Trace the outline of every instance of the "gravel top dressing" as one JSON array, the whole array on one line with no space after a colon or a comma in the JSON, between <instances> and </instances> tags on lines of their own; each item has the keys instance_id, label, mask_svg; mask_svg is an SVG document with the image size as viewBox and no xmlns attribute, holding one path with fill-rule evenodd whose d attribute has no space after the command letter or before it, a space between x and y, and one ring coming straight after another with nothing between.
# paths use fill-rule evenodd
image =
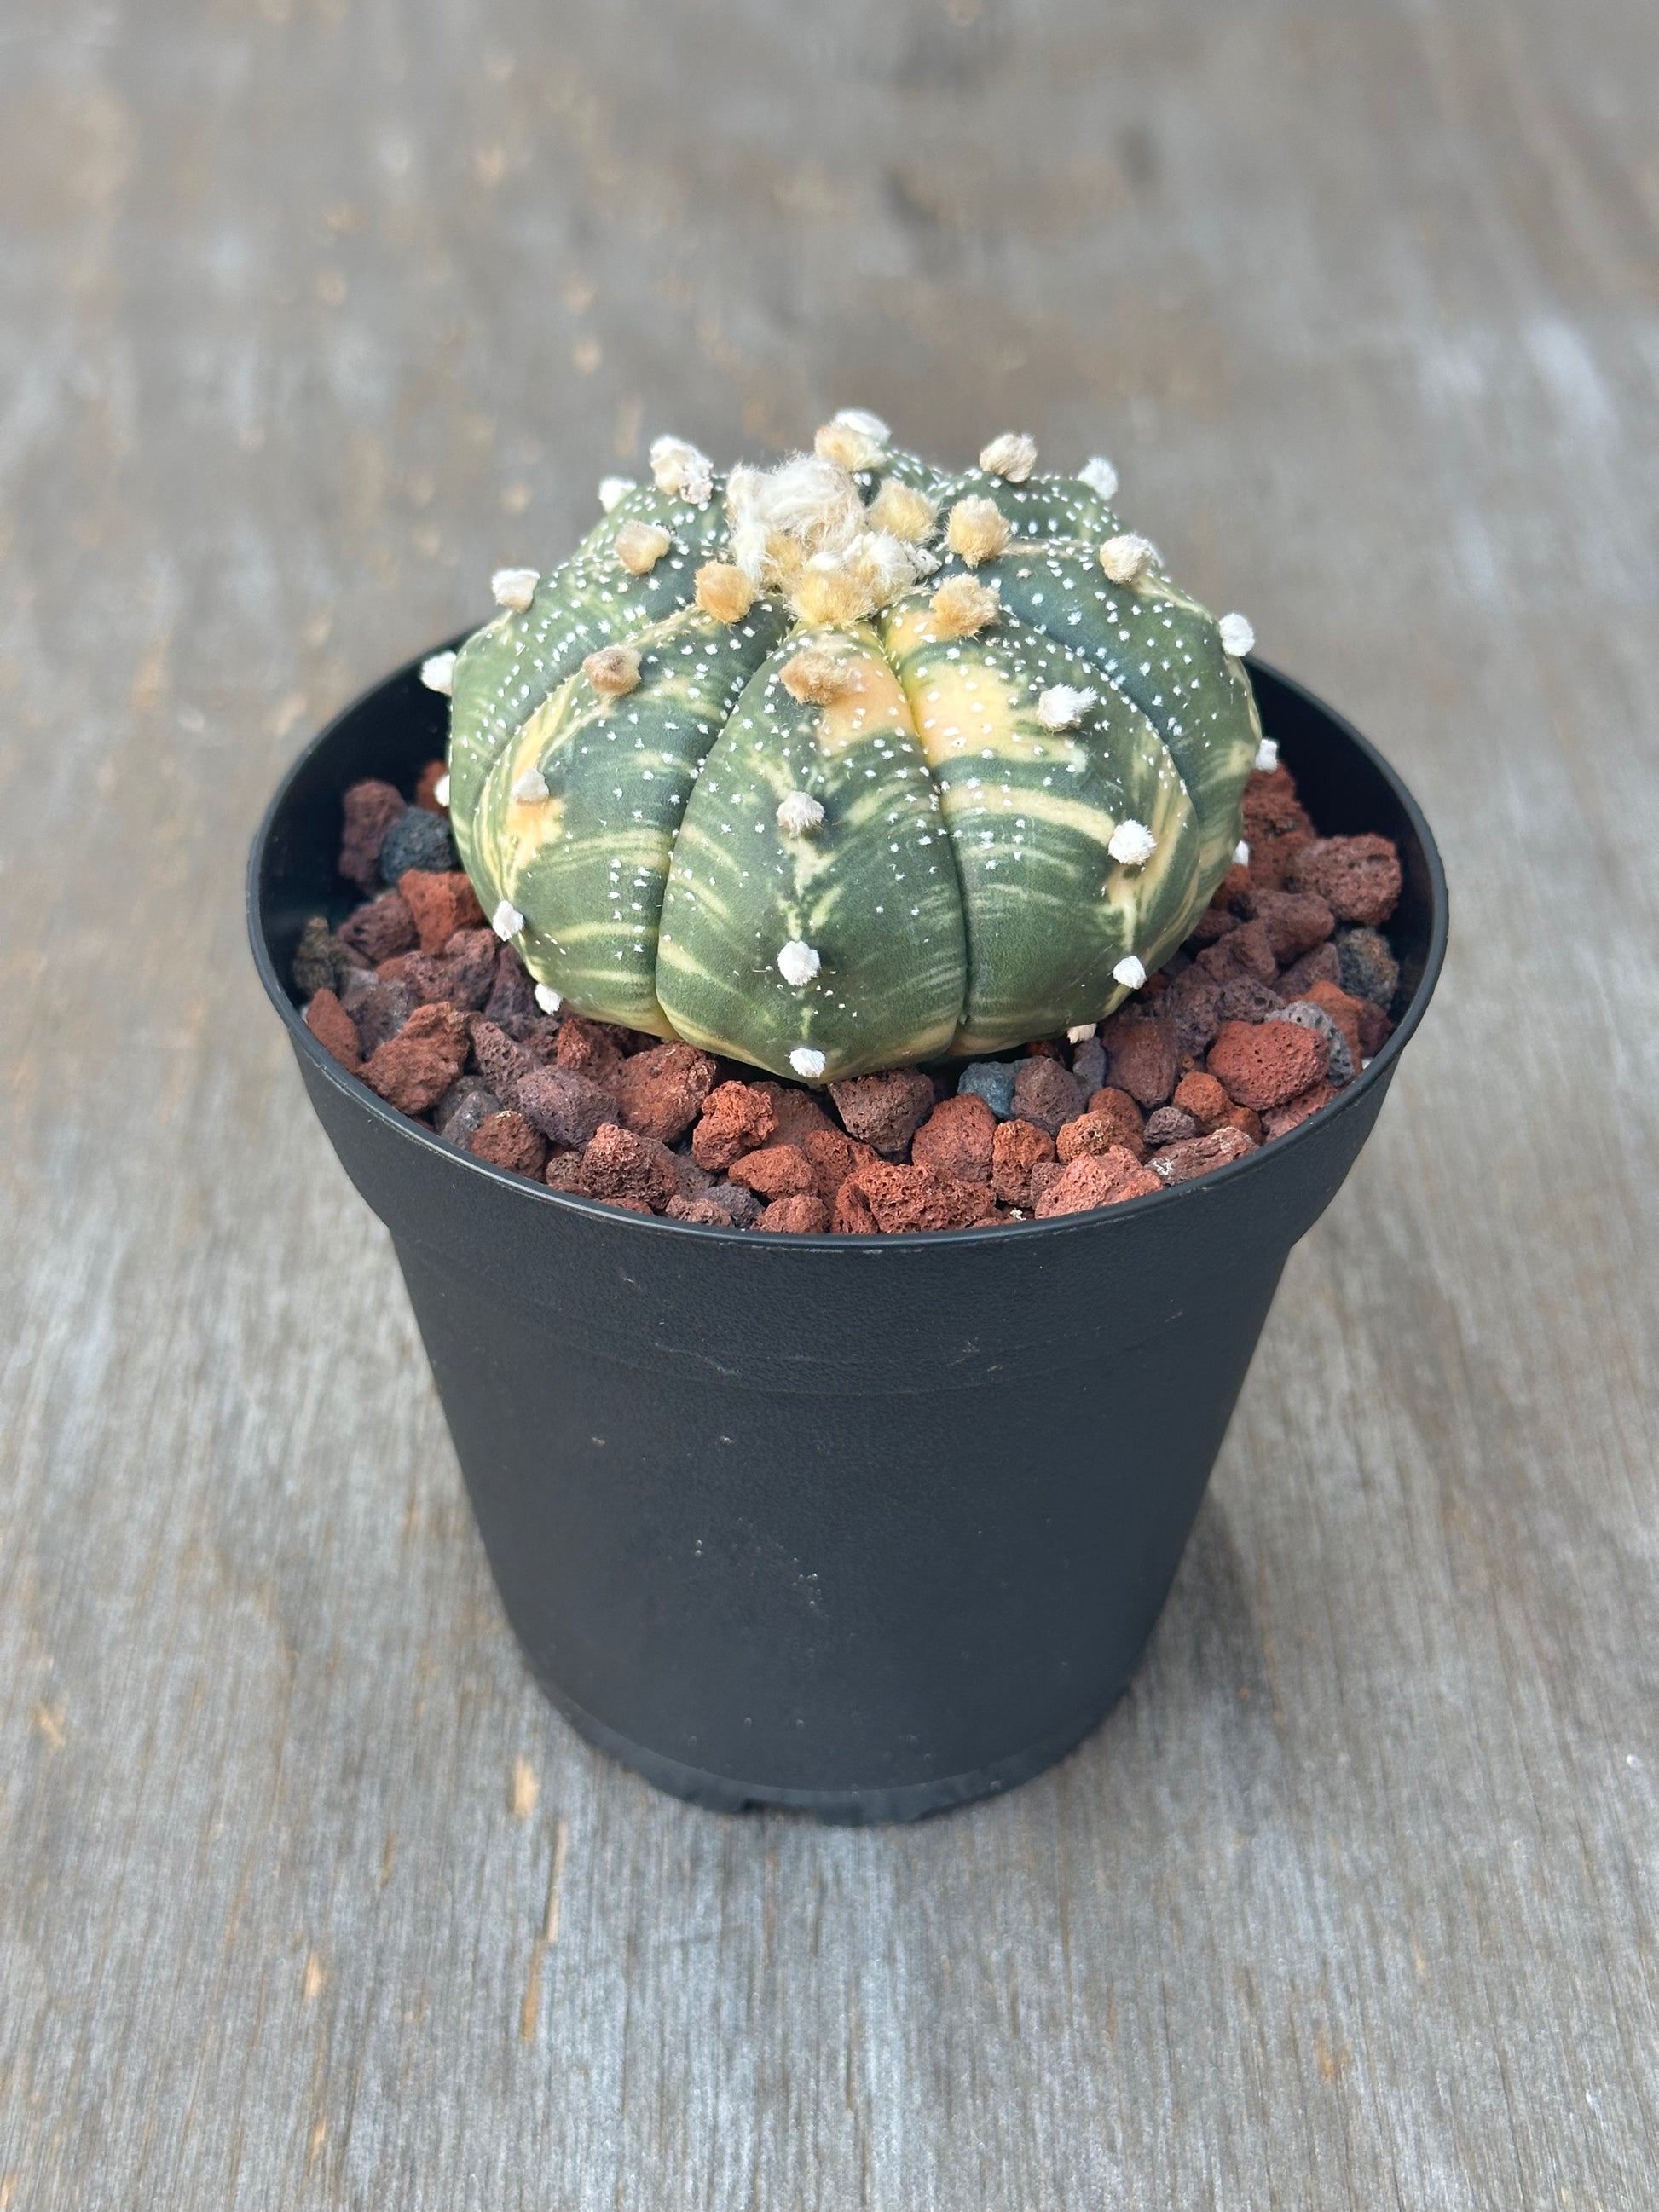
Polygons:
<instances>
[{"instance_id":1,"label":"gravel top dressing","mask_svg":"<svg viewBox=\"0 0 1659 2212\"><path fill-rule=\"evenodd\" d=\"M1268 740L1243 792L1244 842L1182 946L1104 1022L1031 1042L1020 1055L894 1068L817 1086L779 1079L698 1048L570 1013L527 974L514 943L496 933L457 861L447 821L444 763L431 762L409 795L379 780L343 792L340 869L364 899L333 933L321 915L307 927L293 965L308 1027L335 1059L392 1105L477 1157L565 1192L637 1212L769 1233L892 1234L982 1226L1107 1206L1206 1175L1297 1127L1335 1097L1389 1036L1400 974L1384 929L1401 889L1395 847L1380 835L1322 838Z\"/></svg>"}]
</instances>

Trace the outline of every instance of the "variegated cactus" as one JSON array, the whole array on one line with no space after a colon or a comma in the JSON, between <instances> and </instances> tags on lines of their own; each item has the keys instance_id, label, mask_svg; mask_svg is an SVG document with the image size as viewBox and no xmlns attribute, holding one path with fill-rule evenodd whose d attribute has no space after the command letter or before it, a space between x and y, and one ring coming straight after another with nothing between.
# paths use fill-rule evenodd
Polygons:
<instances>
[{"instance_id":1,"label":"variegated cactus","mask_svg":"<svg viewBox=\"0 0 1659 2212\"><path fill-rule=\"evenodd\" d=\"M810 1081L1015 1044L1096 1022L1179 944L1232 860L1261 732L1243 656L1252 640L1242 617L1213 617L1167 580L1153 547L1121 527L1109 465L1092 460L1074 477L1038 476L1030 439L1003 435L955 478L894 447L878 418L849 410L818 432L814 453L719 479L707 457L677 439L656 442L651 484L605 483L602 520L562 568L498 574L499 616L426 676L453 696L448 798L457 847L487 912L518 946L543 1000Z\"/></svg>"}]
</instances>

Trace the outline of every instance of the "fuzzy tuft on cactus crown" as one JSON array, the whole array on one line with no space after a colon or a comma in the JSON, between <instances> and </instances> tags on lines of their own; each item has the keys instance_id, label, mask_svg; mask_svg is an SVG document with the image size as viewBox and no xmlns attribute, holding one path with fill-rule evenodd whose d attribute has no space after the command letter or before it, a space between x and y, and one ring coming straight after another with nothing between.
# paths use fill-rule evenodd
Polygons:
<instances>
[{"instance_id":1,"label":"fuzzy tuft on cactus crown","mask_svg":"<svg viewBox=\"0 0 1659 2212\"><path fill-rule=\"evenodd\" d=\"M819 429L811 452L726 475L684 439L654 441L648 483L605 480L600 521L560 568L497 574L498 615L425 680L452 695L448 799L456 844L483 908L520 952L543 1004L564 1006L809 1081L1012 1046L1096 1022L1170 954L1209 900L1239 843L1243 785L1264 744L1246 668L1250 626L1237 614L1218 620L1170 582L1152 545L1115 515L1116 471L1096 456L1074 477L1039 473L1032 440L1005 432L955 477L896 447L880 417L848 409Z\"/></svg>"}]
</instances>

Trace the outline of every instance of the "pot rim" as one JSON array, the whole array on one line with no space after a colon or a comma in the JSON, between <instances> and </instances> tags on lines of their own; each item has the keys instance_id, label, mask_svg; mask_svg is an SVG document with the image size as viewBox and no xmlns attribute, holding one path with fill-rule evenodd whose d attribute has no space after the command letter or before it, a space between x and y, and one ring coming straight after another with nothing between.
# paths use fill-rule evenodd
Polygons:
<instances>
[{"instance_id":1,"label":"pot rim","mask_svg":"<svg viewBox=\"0 0 1659 2212\"><path fill-rule=\"evenodd\" d=\"M1425 1014L1444 963L1449 933L1449 892L1440 853L1420 805L1392 764L1346 718L1301 683L1252 653L1246 664L1330 722L1387 782L1419 844L1429 878L1432 908L1429 942L1417 986L1389 1038L1335 1100L1285 1134L1199 1178L1110 1206L981 1227L891 1235L810 1232L780 1240L789 1246L862 1254L945 1244L967 1249L1019 1237L1103 1231L1112 1222L1141 1215L1148 1207L1196 1201L1261 1169L1270 1151L1277 1158L1387 1078ZM265 808L251 846L246 876L246 915L253 960L268 996L283 1020L294 1046L328 1082L392 1133L536 1203L570 1210L635 1237L662 1234L747 1243L755 1232L644 1214L552 1189L477 1158L393 1108L329 1054L309 1030L276 967L261 923L260 882L265 851L293 784L343 724L386 685L411 678L431 653L459 646L472 633L466 631L388 672L332 715L289 765Z\"/></svg>"}]
</instances>

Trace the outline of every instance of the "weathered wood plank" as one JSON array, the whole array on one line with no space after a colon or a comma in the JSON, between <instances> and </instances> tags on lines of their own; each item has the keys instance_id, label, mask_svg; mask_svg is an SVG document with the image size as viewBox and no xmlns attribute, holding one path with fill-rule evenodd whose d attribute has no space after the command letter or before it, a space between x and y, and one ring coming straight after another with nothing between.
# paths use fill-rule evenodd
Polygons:
<instances>
[{"instance_id":1,"label":"weathered wood plank","mask_svg":"<svg viewBox=\"0 0 1659 2212\"><path fill-rule=\"evenodd\" d=\"M1659 354L1655 42L1638 0L1250 9L982 0L782 12L740 0L392 10L336 0L120 11L20 0L0 33L1 979L6 1035L0 1656L0 2207L782 2207L1640 2206L1657 2162L1656 1246L1658 1175L1652 375ZM1010 425L1072 458L1103 446L1181 574L1254 617L1265 650L1344 703L1406 768L1443 833L1461 927L1441 1000L1347 1192L1295 1258L1170 1610L1126 1705L1079 1755L1008 1801L899 1834L714 1819L664 1801L578 1745L530 1688L495 1601L390 1255L313 1129L240 947L241 853L267 787L308 723L386 665L475 613L489 566L556 551L589 514L592 480L672 426L723 453L787 442L850 401L957 459Z\"/></svg>"}]
</instances>

